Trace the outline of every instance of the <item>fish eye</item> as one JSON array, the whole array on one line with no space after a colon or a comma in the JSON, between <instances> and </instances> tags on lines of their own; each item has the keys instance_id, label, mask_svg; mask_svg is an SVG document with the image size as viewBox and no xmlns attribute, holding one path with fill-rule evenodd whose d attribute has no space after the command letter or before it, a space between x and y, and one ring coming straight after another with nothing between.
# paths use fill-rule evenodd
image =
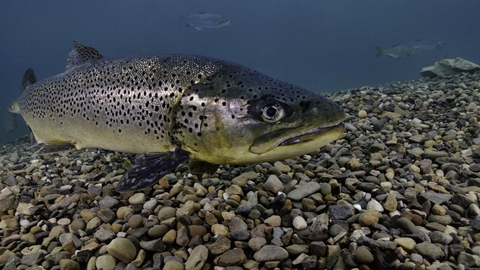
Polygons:
<instances>
[{"instance_id":1,"label":"fish eye","mask_svg":"<svg viewBox=\"0 0 480 270\"><path fill-rule=\"evenodd\" d=\"M270 123L276 122L285 117L285 112L281 105L276 102L272 102L267 104L262 108L262 114L261 114L264 121Z\"/></svg>"}]
</instances>

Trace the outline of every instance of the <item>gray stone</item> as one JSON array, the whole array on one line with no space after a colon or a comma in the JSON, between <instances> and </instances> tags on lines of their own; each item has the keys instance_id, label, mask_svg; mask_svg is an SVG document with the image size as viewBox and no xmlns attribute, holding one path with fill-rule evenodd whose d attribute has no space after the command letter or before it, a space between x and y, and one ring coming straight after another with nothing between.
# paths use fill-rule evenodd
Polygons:
<instances>
[{"instance_id":1,"label":"gray stone","mask_svg":"<svg viewBox=\"0 0 480 270\"><path fill-rule=\"evenodd\" d=\"M12 209L16 209L18 204L17 196L15 194L10 188L6 187L0 191L0 202L2 202L0 205L0 213L5 212L8 210Z\"/></svg>"},{"instance_id":2,"label":"gray stone","mask_svg":"<svg viewBox=\"0 0 480 270\"><path fill-rule=\"evenodd\" d=\"M268 191L272 192L275 195L284 190L284 186L277 176L272 174L273 175L270 175L265 183L264 182L263 188Z\"/></svg>"},{"instance_id":3,"label":"gray stone","mask_svg":"<svg viewBox=\"0 0 480 270\"><path fill-rule=\"evenodd\" d=\"M112 231L101 227L94 233L94 237L98 239L99 241L108 243L116 237L116 234Z\"/></svg>"},{"instance_id":4,"label":"gray stone","mask_svg":"<svg viewBox=\"0 0 480 270\"><path fill-rule=\"evenodd\" d=\"M447 77L452 76L456 74L464 72L468 72L472 73L476 71L480 70L480 66L477 65L471 62L458 57L454 59L443 59L439 61L435 62L433 66L424 67L421 71L420 74L425 77L431 78L438 77Z\"/></svg>"},{"instance_id":5,"label":"gray stone","mask_svg":"<svg viewBox=\"0 0 480 270\"><path fill-rule=\"evenodd\" d=\"M287 197L292 200L297 201L301 200L303 198L307 197L312 194L320 190L320 184L316 182L309 182L307 183L299 186L295 189L291 191L287 194Z\"/></svg>"},{"instance_id":6,"label":"gray stone","mask_svg":"<svg viewBox=\"0 0 480 270\"><path fill-rule=\"evenodd\" d=\"M374 258L372 252L365 246L359 246L355 251L353 255L356 262L360 263L361 264L368 264L373 262L374 260Z\"/></svg>"},{"instance_id":7,"label":"gray stone","mask_svg":"<svg viewBox=\"0 0 480 270\"><path fill-rule=\"evenodd\" d=\"M416 234L420 231L419 230L415 225L413 222L406 218L402 218L404 217L400 218L396 222L398 226L399 227L405 230L409 233Z\"/></svg>"},{"instance_id":8,"label":"gray stone","mask_svg":"<svg viewBox=\"0 0 480 270\"><path fill-rule=\"evenodd\" d=\"M165 246L161 238L157 239L156 239L148 241L142 241L140 242L140 246L141 248L147 250L145 251L158 252L162 252L165 250Z\"/></svg>"},{"instance_id":9,"label":"gray stone","mask_svg":"<svg viewBox=\"0 0 480 270\"><path fill-rule=\"evenodd\" d=\"M45 256L45 252L39 251L38 252L34 252L29 254L24 255L21 260L21 264L32 266L41 262L42 262Z\"/></svg>"},{"instance_id":10,"label":"gray stone","mask_svg":"<svg viewBox=\"0 0 480 270\"><path fill-rule=\"evenodd\" d=\"M467 266L472 267L474 266L479 267L480 265L480 256L476 255L473 255L465 252L461 252L457 258L457 260L458 264L469 265Z\"/></svg>"},{"instance_id":11,"label":"gray stone","mask_svg":"<svg viewBox=\"0 0 480 270\"><path fill-rule=\"evenodd\" d=\"M254 257L255 260L259 262L276 261L281 261L288 258L289 257L289 253L284 248L272 245L267 245L262 247L259 251L255 252Z\"/></svg>"},{"instance_id":12,"label":"gray stone","mask_svg":"<svg viewBox=\"0 0 480 270\"><path fill-rule=\"evenodd\" d=\"M440 205L452 199L454 197L451 195L447 194L437 193L433 191L428 191L419 195L422 197L436 204L440 204Z\"/></svg>"},{"instance_id":13,"label":"gray stone","mask_svg":"<svg viewBox=\"0 0 480 270\"><path fill-rule=\"evenodd\" d=\"M445 255L444 251L441 248L434 244L426 242L421 242L423 243L418 243L415 247L415 248L419 254L432 260L436 260L444 257Z\"/></svg>"},{"instance_id":14,"label":"gray stone","mask_svg":"<svg viewBox=\"0 0 480 270\"><path fill-rule=\"evenodd\" d=\"M218 257L218 265L223 266L229 266L242 265L247 259L246 255L244 253L243 249L237 248L233 248L235 249L229 250L227 251Z\"/></svg>"},{"instance_id":15,"label":"gray stone","mask_svg":"<svg viewBox=\"0 0 480 270\"><path fill-rule=\"evenodd\" d=\"M112 208L116 206L119 202L118 200L112 197L107 195L99 201L99 205L100 209Z\"/></svg>"},{"instance_id":16,"label":"gray stone","mask_svg":"<svg viewBox=\"0 0 480 270\"><path fill-rule=\"evenodd\" d=\"M116 216L116 214L109 208L105 208L107 209L101 209L96 213L98 218L104 222L105 223L111 223L115 220Z\"/></svg>"},{"instance_id":17,"label":"gray stone","mask_svg":"<svg viewBox=\"0 0 480 270\"><path fill-rule=\"evenodd\" d=\"M429 235L432 243L439 243L444 245L448 245L449 243L453 241L453 237L450 235L443 233L439 231L434 231Z\"/></svg>"},{"instance_id":18,"label":"gray stone","mask_svg":"<svg viewBox=\"0 0 480 270\"><path fill-rule=\"evenodd\" d=\"M345 205L331 205L328 210L330 215L330 218L333 220L345 220L353 216L353 212L351 208L349 206Z\"/></svg>"},{"instance_id":19,"label":"gray stone","mask_svg":"<svg viewBox=\"0 0 480 270\"><path fill-rule=\"evenodd\" d=\"M69 233L64 233L60 235L59 236L59 241L62 245L71 240L72 240L77 248L81 247L83 244L83 243L75 234Z\"/></svg>"},{"instance_id":20,"label":"gray stone","mask_svg":"<svg viewBox=\"0 0 480 270\"><path fill-rule=\"evenodd\" d=\"M189 242L188 231L187 227L184 226L177 231L176 242L178 245L183 247L187 246Z\"/></svg>"}]
</instances>

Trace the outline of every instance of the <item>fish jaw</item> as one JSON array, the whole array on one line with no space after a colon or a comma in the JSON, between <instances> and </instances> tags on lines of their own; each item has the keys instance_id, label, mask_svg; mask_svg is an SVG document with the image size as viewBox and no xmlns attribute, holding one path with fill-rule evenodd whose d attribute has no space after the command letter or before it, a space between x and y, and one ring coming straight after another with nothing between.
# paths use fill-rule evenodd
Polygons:
<instances>
[{"instance_id":1,"label":"fish jaw","mask_svg":"<svg viewBox=\"0 0 480 270\"><path fill-rule=\"evenodd\" d=\"M344 131L344 125L342 122L328 126L321 126L299 133L299 130L295 129L288 131L284 130L268 133L258 138L250 148L250 152L259 155L261 155L269 151L277 151L279 156L288 156L285 158L295 157L321 147L341 137Z\"/></svg>"}]
</instances>

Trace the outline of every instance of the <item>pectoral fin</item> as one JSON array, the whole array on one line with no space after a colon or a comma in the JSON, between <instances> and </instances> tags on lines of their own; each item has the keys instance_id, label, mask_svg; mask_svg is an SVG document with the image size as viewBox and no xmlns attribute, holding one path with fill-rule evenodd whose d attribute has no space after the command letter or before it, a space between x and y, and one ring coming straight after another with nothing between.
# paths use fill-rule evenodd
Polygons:
<instances>
[{"instance_id":1,"label":"pectoral fin","mask_svg":"<svg viewBox=\"0 0 480 270\"><path fill-rule=\"evenodd\" d=\"M162 177L175 169L178 165L187 160L189 156L187 152L177 149L173 152L157 153L143 155L137 158L134 164L119 182L116 189L120 192L142 189L152 185Z\"/></svg>"}]
</instances>

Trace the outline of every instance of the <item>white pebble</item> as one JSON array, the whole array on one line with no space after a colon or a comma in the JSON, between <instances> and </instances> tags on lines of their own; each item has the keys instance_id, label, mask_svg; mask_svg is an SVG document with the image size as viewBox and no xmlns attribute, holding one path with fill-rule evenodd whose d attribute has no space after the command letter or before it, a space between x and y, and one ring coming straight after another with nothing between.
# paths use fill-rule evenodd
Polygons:
<instances>
[{"instance_id":1,"label":"white pebble","mask_svg":"<svg viewBox=\"0 0 480 270\"><path fill-rule=\"evenodd\" d=\"M302 216L298 216L294 218L293 223L294 228L298 230L302 230L308 227L307 223L303 217Z\"/></svg>"},{"instance_id":2,"label":"white pebble","mask_svg":"<svg viewBox=\"0 0 480 270\"><path fill-rule=\"evenodd\" d=\"M368 202L367 206L367 210L372 208L381 213L385 210L384 209L383 206L379 202L374 199L372 199Z\"/></svg>"}]
</instances>

